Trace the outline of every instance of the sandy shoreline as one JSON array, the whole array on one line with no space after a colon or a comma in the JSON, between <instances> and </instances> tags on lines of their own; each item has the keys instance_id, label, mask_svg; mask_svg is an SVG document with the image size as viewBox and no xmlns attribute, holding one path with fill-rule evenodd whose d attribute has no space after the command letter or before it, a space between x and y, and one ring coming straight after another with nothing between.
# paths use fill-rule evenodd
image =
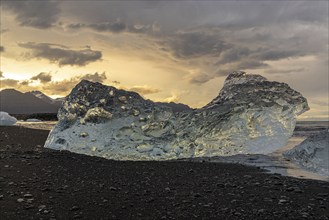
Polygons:
<instances>
[{"instance_id":1,"label":"sandy shoreline","mask_svg":"<svg viewBox=\"0 0 329 220\"><path fill-rule=\"evenodd\" d=\"M56 125L57 121L49 121L35 122L31 122L19 121L14 125L17 126L21 126L27 128L43 130L45 130L49 131Z\"/></svg>"}]
</instances>

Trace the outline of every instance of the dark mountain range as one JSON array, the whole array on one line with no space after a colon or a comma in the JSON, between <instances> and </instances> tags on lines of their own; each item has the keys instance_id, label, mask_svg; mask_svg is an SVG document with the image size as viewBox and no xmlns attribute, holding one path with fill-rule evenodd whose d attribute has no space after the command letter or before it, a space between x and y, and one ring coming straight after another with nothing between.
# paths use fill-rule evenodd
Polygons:
<instances>
[{"instance_id":1,"label":"dark mountain range","mask_svg":"<svg viewBox=\"0 0 329 220\"><path fill-rule=\"evenodd\" d=\"M50 97L39 91L34 91L23 93L18 91L14 89L6 89L1 91L0 92L0 111L4 111L10 114L24 114L47 113L56 113L60 107L65 97L53 99ZM173 112L177 112L193 110L189 106L184 104L171 102L169 103L157 102L157 104L166 106L172 108Z\"/></svg>"},{"instance_id":2,"label":"dark mountain range","mask_svg":"<svg viewBox=\"0 0 329 220\"><path fill-rule=\"evenodd\" d=\"M60 105L58 102L54 101L49 97L43 94L41 96L41 92L36 92L41 97L37 97L33 92L22 93L14 89L6 89L1 91L0 92L0 111L4 111L10 114L22 114L45 113L57 113L58 109Z\"/></svg>"},{"instance_id":3,"label":"dark mountain range","mask_svg":"<svg viewBox=\"0 0 329 220\"><path fill-rule=\"evenodd\" d=\"M55 102L55 100L41 92L36 90L33 91L25 93L28 94L29 94L29 93L42 100L47 103L52 104L56 103Z\"/></svg>"}]
</instances>

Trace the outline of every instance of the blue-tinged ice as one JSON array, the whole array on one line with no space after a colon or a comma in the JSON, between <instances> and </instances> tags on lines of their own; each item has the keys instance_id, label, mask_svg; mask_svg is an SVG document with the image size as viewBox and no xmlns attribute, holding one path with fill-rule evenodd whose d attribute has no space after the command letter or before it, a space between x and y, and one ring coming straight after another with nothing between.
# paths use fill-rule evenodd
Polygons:
<instances>
[{"instance_id":1,"label":"blue-tinged ice","mask_svg":"<svg viewBox=\"0 0 329 220\"><path fill-rule=\"evenodd\" d=\"M0 126L9 126L14 125L17 121L17 119L16 118L11 116L6 112L0 111Z\"/></svg>"},{"instance_id":2,"label":"blue-tinged ice","mask_svg":"<svg viewBox=\"0 0 329 220\"><path fill-rule=\"evenodd\" d=\"M309 170L325 176L329 177L329 129L324 131L320 132L311 136L307 138L301 143L292 149L286 151L283 155L287 158L291 159L292 161Z\"/></svg>"}]
</instances>

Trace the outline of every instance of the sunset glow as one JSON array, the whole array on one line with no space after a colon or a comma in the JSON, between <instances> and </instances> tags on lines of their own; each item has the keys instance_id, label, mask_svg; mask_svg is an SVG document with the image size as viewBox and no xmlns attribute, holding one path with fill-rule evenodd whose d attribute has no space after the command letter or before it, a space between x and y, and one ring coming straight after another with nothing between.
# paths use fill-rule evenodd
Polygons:
<instances>
[{"instance_id":1,"label":"sunset glow","mask_svg":"<svg viewBox=\"0 0 329 220\"><path fill-rule=\"evenodd\" d=\"M222 87L226 76L232 71L237 70L260 74L271 80L284 82L303 94L308 99L311 110L301 116L301 119L313 120L328 120L328 1L305 2L297 1L278 2L274 1L261 2L255 1L245 2L207 1L203 2L191 1L35 1L1 1L1 89L12 88L23 91L39 90L52 97L66 96L81 79L87 79L129 90L137 91L146 98L158 101L168 101L180 102L195 107L201 107L213 99Z\"/></svg>"}]
</instances>

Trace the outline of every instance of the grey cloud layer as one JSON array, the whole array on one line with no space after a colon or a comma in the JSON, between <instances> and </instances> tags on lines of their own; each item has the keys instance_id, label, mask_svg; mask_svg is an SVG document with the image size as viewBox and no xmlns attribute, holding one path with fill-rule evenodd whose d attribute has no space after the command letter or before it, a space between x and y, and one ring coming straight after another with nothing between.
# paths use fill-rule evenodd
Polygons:
<instances>
[{"instance_id":1,"label":"grey cloud layer","mask_svg":"<svg viewBox=\"0 0 329 220\"><path fill-rule=\"evenodd\" d=\"M327 22L328 3L321 1L230 1L99 1L95 2L87 1L76 3L77 2L63 2L63 9L68 13L74 14L82 23L99 23L108 21L112 21L118 18L123 19L128 23L133 23L137 21L143 24L151 24L155 21L159 22L162 28L166 31L175 31L179 29L195 27L205 25L213 25L228 28L248 28L258 26L264 26L282 24L289 22L310 22L315 23L322 22Z\"/></svg>"},{"instance_id":2,"label":"grey cloud layer","mask_svg":"<svg viewBox=\"0 0 329 220\"><path fill-rule=\"evenodd\" d=\"M36 28L42 28L40 29L48 28L54 25L57 21L59 17L60 11L59 4L61 3L58 1L43 0L45 1L2 1L4 8L10 10L14 13L16 17L16 21L18 21L21 26L28 26Z\"/></svg>"},{"instance_id":3,"label":"grey cloud layer","mask_svg":"<svg viewBox=\"0 0 329 220\"><path fill-rule=\"evenodd\" d=\"M98 23L90 24L77 23L73 24L69 24L67 27L70 29L74 29L89 28L96 31L103 32L112 32L116 33L120 32L125 31L127 27L125 23L118 20L111 22Z\"/></svg>"},{"instance_id":4,"label":"grey cloud layer","mask_svg":"<svg viewBox=\"0 0 329 220\"><path fill-rule=\"evenodd\" d=\"M129 24L118 19L115 19L117 20L98 23L91 23L87 24L83 23L72 23L65 26L70 30L72 30L89 29L98 32L120 33L122 32L133 33L139 33L143 34L150 33L154 33L159 31L159 27L155 23L151 24Z\"/></svg>"},{"instance_id":5,"label":"grey cloud layer","mask_svg":"<svg viewBox=\"0 0 329 220\"><path fill-rule=\"evenodd\" d=\"M169 48L177 58L193 58L203 56L220 56L221 52L229 48L229 47L225 42L221 40L220 36L202 32L198 32L180 33L174 35L168 40L163 44L169 46Z\"/></svg>"},{"instance_id":6,"label":"grey cloud layer","mask_svg":"<svg viewBox=\"0 0 329 220\"><path fill-rule=\"evenodd\" d=\"M128 33L131 37L135 33L139 33L138 38L145 41L148 47L153 47L154 53L169 54L168 58L176 62L180 62L193 72L187 79L190 83L201 84L219 76L224 76L233 70L254 69L264 68L267 74L287 74L305 71L304 66L292 66L288 68L274 67L269 63L286 59L312 56L318 59L328 59L327 49L328 35L328 2L322 1L237 1L232 2L226 1L84 1L63 1L59 11L59 3L41 2L6 3L4 7L15 12L16 20L24 25L42 28L49 27L58 21L58 17L62 16L75 23L62 25L77 32L83 29L89 29L104 37L113 33L122 34ZM57 45L30 43L20 45L33 51L29 57L44 58L61 65L75 65L82 66L101 59L102 55L100 51L87 50L74 50ZM34 12L41 11L39 14Z\"/></svg>"},{"instance_id":7,"label":"grey cloud layer","mask_svg":"<svg viewBox=\"0 0 329 220\"><path fill-rule=\"evenodd\" d=\"M52 77L50 73L48 73L42 72L30 78L32 80L38 80L42 83L47 83L51 81Z\"/></svg>"},{"instance_id":8,"label":"grey cloud layer","mask_svg":"<svg viewBox=\"0 0 329 220\"><path fill-rule=\"evenodd\" d=\"M84 66L91 62L94 62L102 59L102 55L101 51L95 51L88 48L83 50L73 50L65 46L61 45L42 43L29 42L27 43L19 43L18 45L23 48L29 49L32 52L25 54L25 57L29 59L36 58L41 58L49 60L51 62L56 63L60 66L66 65L77 66Z\"/></svg>"},{"instance_id":9,"label":"grey cloud layer","mask_svg":"<svg viewBox=\"0 0 329 220\"><path fill-rule=\"evenodd\" d=\"M275 74L282 74L297 73L305 70L305 68L298 68L284 69L280 69L276 68L278 69L269 69L265 71L266 73Z\"/></svg>"}]
</instances>

